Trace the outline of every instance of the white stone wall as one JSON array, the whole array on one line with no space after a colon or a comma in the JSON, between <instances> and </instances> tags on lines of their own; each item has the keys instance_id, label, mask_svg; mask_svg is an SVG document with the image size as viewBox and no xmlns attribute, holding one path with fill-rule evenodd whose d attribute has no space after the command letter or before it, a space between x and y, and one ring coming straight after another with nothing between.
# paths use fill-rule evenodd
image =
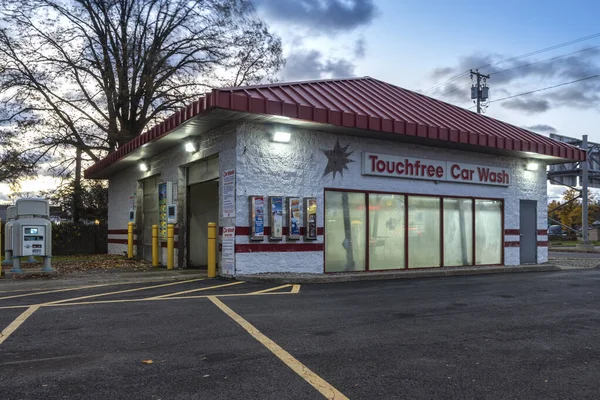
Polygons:
<instances>
[{"instance_id":1,"label":"white stone wall","mask_svg":"<svg viewBox=\"0 0 600 400\"><path fill-rule=\"evenodd\" d=\"M177 187L176 194L173 199L178 209L178 227L180 231L175 237L175 241L179 244L175 249L175 267L184 267L186 258L185 228L186 192L186 179L184 166L217 154L219 155L220 170L235 168L235 125L230 125L212 131L196 138L199 143L199 150L194 153L185 152L184 145L185 141L169 150L147 160L150 165L149 171L145 172L140 171L137 165L109 177L108 211L108 230L127 229L129 210L128 204L130 196L136 196L136 210L141 210L141 191L137 183L146 178L156 175L160 175L159 182L172 181ZM126 244L119 244L109 243L108 250L109 254L122 254L128 250ZM166 248L160 247L160 259L162 264L166 266ZM127 234L109 234L109 239L127 239ZM235 221L219 221L219 227L224 223L235 223ZM141 222L141 213L137 218Z\"/></svg>"},{"instance_id":2,"label":"white stone wall","mask_svg":"<svg viewBox=\"0 0 600 400\"><path fill-rule=\"evenodd\" d=\"M250 224L248 195L316 197L318 201L318 227L324 227L324 209L323 204L325 188L336 188L420 194L498 198L504 199L505 219L505 229L519 229L519 200L536 200L538 207L538 229L546 229L547 204L545 170L543 166L535 172L525 170L526 160L499 156L386 141L291 128L292 136L291 142L286 144L270 142L270 133L273 127L249 123L239 125L237 136L237 226L246 226ZM367 176L362 175L361 156L364 151L410 157L426 158L509 168L513 171L512 181L509 187L455 183ZM269 272L292 272L323 273L323 251L313 252L257 252L236 254L236 274L242 274ZM350 145L347 151L352 151L352 161L342 175L323 175L328 161L322 150L332 150L338 138L341 146ZM505 252L505 265L519 265L519 247L506 247ZM539 247L538 252L538 262L547 262L547 247ZM249 243L248 236L237 236L237 243ZM547 236L541 236L538 240L547 240ZM318 242L322 243L323 237L319 235ZM506 236L505 240L514 240Z\"/></svg>"}]
</instances>

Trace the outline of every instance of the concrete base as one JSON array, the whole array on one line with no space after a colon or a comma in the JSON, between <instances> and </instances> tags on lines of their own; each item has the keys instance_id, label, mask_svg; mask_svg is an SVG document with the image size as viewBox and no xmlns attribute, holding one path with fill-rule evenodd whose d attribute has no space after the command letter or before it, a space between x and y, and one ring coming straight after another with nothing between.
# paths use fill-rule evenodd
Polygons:
<instances>
[{"instance_id":1,"label":"concrete base","mask_svg":"<svg viewBox=\"0 0 600 400\"><path fill-rule=\"evenodd\" d=\"M58 275L58 271L56 270L45 271L40 268L28 268L22 270L19 272L15 272L7 270L4 273L5 279L9 279L22 277L37 276L54 276Z\"/></svg>"},{"instance_id":2,"label":"concrete base","mask_svg":"<svg viewBox=\"0 0 600 400\"><path fill-rule=\"evenodd\" d=\"M594 244L590 243L578 243L575 248L578 250L583 251L594 251L595 249L595 248Z\"/></svg>"},{"instance_id":3,"label":"concrete base","mask_svg":"<svg viewBox=\"0 0 600 400\"><path fill-rule=\"evenodd\" d=\"M503 273L526 272L538 272L561 271L559 267L549 264L536 264L532 265L498 266L447 267L435 269L422 269L368 272L357 272L322 274L270 273L251 275L238 275L234 278L241 281L258 282L285 283L291 284L296 283L330 283L375 280L402 279L425 278L487 274Z\"/></svg>"}]
</instances>

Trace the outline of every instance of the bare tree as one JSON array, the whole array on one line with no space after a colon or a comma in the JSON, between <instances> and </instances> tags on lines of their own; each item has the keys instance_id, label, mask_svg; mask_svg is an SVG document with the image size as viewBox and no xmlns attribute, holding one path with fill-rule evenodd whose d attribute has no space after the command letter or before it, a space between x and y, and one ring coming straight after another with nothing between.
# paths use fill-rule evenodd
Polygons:
<instances>
[{"instance_id":1,"label":"bare tree","mask_svg":"<svg viewBox=\"0 0 600 400\"><path fill-rule=\"evenodd\" d=\"M113 151L143 132L146 127L186 104L215 84L240 85L270 79L283 65L281 42L255 14L252 0L27 0L0 0L0 125L19 123L18 133L29 142L28 150L34 150L59 161L64 174L79 166L74 176L80 176L85 160L98 161L107 151Z\"/></svg>"}]
</instances>

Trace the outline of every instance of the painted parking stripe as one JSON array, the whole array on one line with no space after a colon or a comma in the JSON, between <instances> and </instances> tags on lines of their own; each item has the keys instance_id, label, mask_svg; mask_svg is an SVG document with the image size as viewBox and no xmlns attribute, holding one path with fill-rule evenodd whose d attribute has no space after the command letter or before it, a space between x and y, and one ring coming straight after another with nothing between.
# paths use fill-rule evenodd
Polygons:
<instances>
[{"instance_id":1,"label":"painted parking stripe","mask_svg":"<svg viewBox=\"0 0 600 400\"><path fill-rule=\"evenodd\" d=\"M118 294L129 293L137 291L148 290L157 288L170 286L182 284L199 281L205 280L207 278L200 278L196 279L174 282L168 283L143 287L118 291L103 293L66 299L45 303L42 305L51 305L70 302L87 299Z\"/></svg>"},{"instance_id":2,"label":"painted parking stripe","mask_svg":"<svg viewBox=\"0 0 600 400\"><path fill-rule=\"evenodd\" d=\"M108 284L100 284L96 285L92 285L80 287L58 289L45 291L30 293L8 296L4 297L0 297L0 300L10 299L24 297L39 295L46 294L63 292L79 290L109 286ZM35 290L40 290L38 289L32 289Z\"/></svg>"},{"instance_id":3,"label":"painted parking stripe","mask_svg":"<svg viewBox=\"0 0 600 400\"><path fill-rule=\"evenodd\" d=\"M207 298L223 311L227 315L236 322L253 337L262 344L296 373L322 394L325 398L333 400L348 400L348 398L334 387L295 358L280 346L266 336L242 317L214 296L210 296Z\"/></svg>"},{"instance_id":4,"label":"painted parking stripe","mask_svg":"<svg viewBox=\"0 0 600 400\"><path fill-rule=\"evenodd\" d=\"M15 331L38 309L40 308L40 304L31 306L25 311L21 314L6 328L0 333L0 345Z\"/></svg>"},{"instance_id":5,"label":"painted parking stripe","mask_svg":"<svg viewBox=\"0 0 600 400\"><path fill-rule=\"evenodd\" d=\"M299 293L301 285L299 284L294 284L292 289L291 292L292 293L296 294Z\"/></svg>"},{"instance_id":6,"label":"painted parking stripe","mask_svg":"<svg viewBox=\"0 0 600 400\"><path fill-rule=\"evenodd\" d=\"M245 283L242 281L237 281L237 282L207 287L189 290L178 292L168 294L157 296L155 296L147 298L148 300L152 300L168 298L175 296L202 291L204 291L214 289L231 286Z\"/></svg>"},{"instance_id":7,"label":"painted parking stripe","mask_svg":"<svg viewBox=\"0 0 600 400\"><path fill-rule=\"evenodd\" d=\"M293 286L290 284L286 284L280 286L266 289L258 291L253 292L250 294L257 294L266 293Z\"/></svg>"},{"instance_id":8,"label":"painted parking stripe","mask_svg":"<svg viewBox=\"0 0 600 400\"><path fill-rule=\"evenodd\" d=\"M256 296L290 295L295 293L285 291L287 292L273 292L253 294L254 293L230 293L214 295L197 295L173 297L161 298L147 298L125 299L108 300L88 301L55 304L53 303L45 303L38 304L42 307L79 306L84 305L110 304L119 303L130 303L135 302L156 301L179 300L205 299L212 296L221 298L222 297L233 297ZM28 305L1 306L0 310L5 309L10 309L27 308L33 305Z\"/></svg>"}]
</instances>

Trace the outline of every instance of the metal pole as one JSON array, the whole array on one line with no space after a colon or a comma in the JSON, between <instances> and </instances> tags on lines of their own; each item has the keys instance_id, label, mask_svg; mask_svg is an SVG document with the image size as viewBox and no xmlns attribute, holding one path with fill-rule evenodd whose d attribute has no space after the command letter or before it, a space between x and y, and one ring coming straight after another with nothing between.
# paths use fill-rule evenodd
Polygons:
<instances>
[{"instance_id":1,"label":"metal pole","mask_svg":"<svg viewBox=\"0 0 600 400\"><path fill-rule=\"evenodd\" d=\"M167 269L170 270L174 268L174 225L172 224L168 224L167 229Z\"/></svg>"},{"instance_id":2,"label":"metal pole","mask_svg":"<svg viewBox=\"0 0 600 400\"><path fill-rule=\"evenodd\" d=\"M582 175L581 174L582 186L582 240L584 245L588 243L588 164L587 159L585 161L581 161L581 165ZM588 147L587 140L588 136L583 134L582 143L582 147L587 153Z\"/></svg>"},{"instance_id":3,"label":"metal pole","mask_svg":"<svg viewBox=\"0 0 600 400\"><path fill-rule=\"evenodd\" d=\"M153 267L157 267L159 263L159 256L158 235L158 225L152 225L152 265Z\"/></svg>"},{"instance_id":4,"label":"metal pole","mask_svg":"<svg viewBox=\"0 0 600 400\"><path fill-rule=\"evenodd\" d=\"M479 73L478 72L476 76L477 78L477 113L480 114L481 112L481 107L480 103L481 97L481 89L480 85L481 77Z\"/></svg>"},{"instance_id":5,"label":"metal pole","mask_svg":"<svg viewBox=\"0 0 600 400\"><path fill-rule=\"evenodd\" d=\"M208 260L207 265L208 263L208 268L207 274L208 278L216 278L216 223L212 222L208 222L208 252L207 256Z\"/></svg>"}]
</instances>

